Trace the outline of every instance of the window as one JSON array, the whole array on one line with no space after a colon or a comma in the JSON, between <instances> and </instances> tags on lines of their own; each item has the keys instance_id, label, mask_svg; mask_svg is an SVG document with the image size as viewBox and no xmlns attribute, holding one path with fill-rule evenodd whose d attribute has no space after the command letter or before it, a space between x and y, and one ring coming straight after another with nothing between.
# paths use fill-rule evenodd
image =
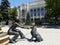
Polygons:
<instances>
[{"instance_id":1,"label":"window","mask_svg":"<svg viewBox=\"0 0 60 45\"><path fill-rule=\"evenodd\" d=\"M31 8L30 13L30 15L33 16L33 10Z\"/></svg>"},{"instance_id":2,"label":"window","mask_svg":"<svg viewBox=\"0 0 60 45\"><path fill-rule=\"evenodd\" d=\"M44 8L41 8L41 15L44 16L45 15L44 12Z\"/></svg>"},{"instance_id":3,"label":"window","mask_svg":"<svg viewBox=\"0 0 60 45\"><path fill-rule=\"evenodd\" d=\"M25 14L25 10L22 10L22 15L24 18Z\"/></svg>"},{"instance_id":4,"label":"window","mask_svg":"<svg viewBox=\"0 0 60 45\"><path fill-rule=\"evenodd\" d=\"M37 15L40 16L40 9L38 7L37 11Z\"/></svg>"},{"instance_id":5,"label":"window","mask_svg":"<svg viewBox=\"0 0 60 45\"><path fill-rule=\"evenodd\" d=\"M36 9L34 9L34 16L36 16Z\"/></svg>"}]
</instances>

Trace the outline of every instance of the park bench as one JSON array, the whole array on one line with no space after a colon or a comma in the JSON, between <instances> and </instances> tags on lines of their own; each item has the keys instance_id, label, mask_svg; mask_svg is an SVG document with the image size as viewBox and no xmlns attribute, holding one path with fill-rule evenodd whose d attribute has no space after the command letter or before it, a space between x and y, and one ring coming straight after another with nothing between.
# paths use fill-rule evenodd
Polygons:
<instances>
[{"instance_id":1,"label":"park bench","mask_svg":"<svg viewBox=\"0 0 60 45\"><path fill-rule=\"evenodd\" d=\"M5 32L2 31L0 26L0 45L8 45L9 41L9 35Z\"/></svg>"}]
</instances>

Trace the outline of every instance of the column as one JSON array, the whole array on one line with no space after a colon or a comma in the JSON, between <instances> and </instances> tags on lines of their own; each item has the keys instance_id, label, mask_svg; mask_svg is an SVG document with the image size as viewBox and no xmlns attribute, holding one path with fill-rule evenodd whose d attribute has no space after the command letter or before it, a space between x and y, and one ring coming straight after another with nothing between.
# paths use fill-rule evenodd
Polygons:
<instances>
[{"instance_id":1,"label":"column","mask_svg":"<svg viewBox=\"0 0 60 45\"><path fill-rule=\"evenodd\" d=\"M27 12L27 6L26 4L25 11L25 16L24 19L25 17L25 21L26 23Z\"/></svg>"},{"instance_id":2,"label":"column","mask_svg":"<svg viewBox=\"0 0 60 45\"><path fill-rule=\"evenodd\" d=\"M45 6L44 8L44 17L45 15Z\"/></svg>"},{"instance_id":3,"label":"column","mask_svg":"<svg viewBox=\"0 0 60 45\"><path fill-rule=\"evenodd\" d=\"M34 22L34 8L33 10L33 24Z\"/></svg>"},{"instance_id":4,"label":"column","mask_svg":"<svg viewBox=\"0 0 60 45\"><path fill-rule=\"evenodd\" d=\"M27 11L26 9L25 12L25 20L26 22Z\"/></svg>"},{"instance_id":5,"label":"column","mask_svg":"<svg viewBox=\"0 0 60 45\"><path fill-rule=\"evenodd\" d=\"M18 6L18 11L19 15L18 13L19 16L20 24L22 23L22 13L20 9L20 6Z\"/></svg>"},{"instance_id":6,"label":"column","mask_svg":"<svg viewBox=\"0 0 60 45\"><path fill-rule=\"evenodd\" d=\"M34 8L33 11L33 26L35 24L34 13Z\"/></svg>"}]
</instances>

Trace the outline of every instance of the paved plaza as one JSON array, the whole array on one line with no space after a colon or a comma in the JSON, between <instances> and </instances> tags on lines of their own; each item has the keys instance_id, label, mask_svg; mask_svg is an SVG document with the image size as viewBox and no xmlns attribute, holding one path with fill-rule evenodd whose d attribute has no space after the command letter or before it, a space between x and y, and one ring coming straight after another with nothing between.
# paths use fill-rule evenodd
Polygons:
<instances>
[{"instance_id":1,"label":"paved plaza","mask_svg":"<svg viewBox=\"0 0 60 45\"><path fill-rule=\"evenodd\" d=\"M18 37L17 42L13 44L9 43L8 45L60 45L60 29L52 28L44 28L41 27L37 28L37 30L40 34L43 39L43 41L39 42L30 42L25 39L20 39L20 37ZM30 33L31 29L23 29L18 27L18 29L19 29L23 32L26 37L30 39L31 38L31 34ZM7 32L9 28L8 26L4 26L6 27L2 27L2 30L5 32ZM12 37L11 35L10 37Z\"/></svg>"}]
</instances>

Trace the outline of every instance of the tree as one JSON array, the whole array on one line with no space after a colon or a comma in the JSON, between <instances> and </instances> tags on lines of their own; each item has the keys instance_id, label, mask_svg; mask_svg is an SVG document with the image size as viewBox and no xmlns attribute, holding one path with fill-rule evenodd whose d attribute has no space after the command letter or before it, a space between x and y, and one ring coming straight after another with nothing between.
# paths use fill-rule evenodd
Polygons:
<instances>
[{"instance_id":1,"label":"tree","mask_svg":"<svg viewBox=\"0 0 60 45\"><path fill-rule=\"evenodd\" d=\"M47 9L46 16L45 17L49 19L55 19L52 21L54 21L56 25L57 23L58 18L60 15L60 8L59 10L60 6L59 3L60 5L60 0L45 0L46 2L46 11Z\"/></svg>"},{"instance_id":2,"label":"tree","mask_svg":"<svg viewBox=\"0 0 60 45\"><path fill-rule=\"evenodd\" d=\"M3 18L1 12L1 4L0 6L0 22L1 22Z\"/></svg>"},{"instance_id":3,"label":"tree","mask_svg":"<svg viewBox=\"0 0 60 45\"><path fill-rule=\"evenodd\" d=\"M17 15L18 17L18 12L16 7L12 8L10 8L9 12L11 19L16 19Z\"/></svg>"},{"instance_id":4,"label":"tree","mask_svg":"<svg viewBox=\"0 0 60 45\"><path fill-rule=\"evenodd\" d=\"M6 25L8 25L9 16L8 12L10 5L9 1L7 0L2 0L1 3L1 13L3 17L3 21L4 19L6 21Z\"/></svg>"},{"instance_id":5,"label":"tree","mask_svg":"<svg viewBox=\"0 0 60 45\"><path fill-rule=\"evenodd\" d=\"M41 25L41 22L42 18L40 21L40 18L36 18L38 19L35 19L35 24L37 25Z\"/></svg>"},{"instance_id":6,"label":"tree","mask_svg":"<svg viewBox=\"0 0 60 45\"><path fill-rule=\"evenodd\" d=\"M31 25L31 19L29 13L27 13L25 25Z\"/></svg>"},{"instance_id":7,"label":"tree","mask_svg":"<svg viewBox=\"0 0 60 45\"><path fill-rule=\"evenodd\" d=\"M0 22L2 21L2 17L3 19L1 12L0 14Z\"/></svg>"}]
</instances>

